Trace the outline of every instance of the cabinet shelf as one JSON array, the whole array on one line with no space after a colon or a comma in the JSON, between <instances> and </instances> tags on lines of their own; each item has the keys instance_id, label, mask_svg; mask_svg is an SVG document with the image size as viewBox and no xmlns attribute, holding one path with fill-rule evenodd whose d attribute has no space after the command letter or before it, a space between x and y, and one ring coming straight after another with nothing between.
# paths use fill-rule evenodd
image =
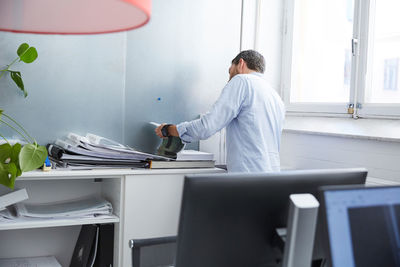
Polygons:
<instances>
[{"instance_id":1,"label":"cabinet shelf","mask_svg":"<svg viewBox=\"0 0 400 267\"><path fill-rule=\"evenodd\" d=\"M5 222L0 222L0 230L12 230L18 229L41 228L49 227L70 226L77 225L94 224L115 223L119 222L119 218L115 215L109 216L102 216L90 218L56 218L46 219L28 218L12 220Z\"/></svg>"}]
</instances>

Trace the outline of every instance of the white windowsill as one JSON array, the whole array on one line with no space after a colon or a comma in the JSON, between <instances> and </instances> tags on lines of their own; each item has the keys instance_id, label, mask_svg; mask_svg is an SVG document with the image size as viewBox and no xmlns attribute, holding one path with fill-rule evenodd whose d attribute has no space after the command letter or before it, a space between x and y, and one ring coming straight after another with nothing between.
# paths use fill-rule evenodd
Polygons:
<instances>
[{"instance_id":1,"label":"white windowsill","mask_svg":"<svg viewBox=\"0 0 400 267\"><path fill-rule=\"evenodd\" d=\"M325 135L352 138L394 142L400 142L400 120L378 119L363 119L361 118L356 120L351 118L314 117L306 117L287 115L285 120L284 131L285 132Z\"/></svg>"}]
</instances>

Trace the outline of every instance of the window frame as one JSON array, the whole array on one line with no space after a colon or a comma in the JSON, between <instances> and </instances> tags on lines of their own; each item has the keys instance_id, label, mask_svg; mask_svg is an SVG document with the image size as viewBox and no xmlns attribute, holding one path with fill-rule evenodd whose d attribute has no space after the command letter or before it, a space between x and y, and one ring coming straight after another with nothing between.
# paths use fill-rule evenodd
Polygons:
<instances>
[{"instance_id":1,"label":"window frame","mask_svg":"<svg viewBox=\"0 0 400 267\"><path fill-rule=\"evenodd\" d=\"M373 19L370 10L374 10L376 0L356 0L361 2L360 10L361 14L362 27L360 27L360 39L362 40L360 43L360 51L363 56L360 58L361 70L359 80L360 88L358 88L360 94L358 98L358 102L361 103L361 108L357 110L357 117L372 117L399 118L400 120L400 104L388 103L366 103L364 100L367 79L370 78L367 67L368 67L368 59L372 57L371 52L372 51L367 48L372 47L372 38L369 38L371 34L373 27Z\"/></svg>"},{"instance_id":2,"label":"window frame","mask_svg":"<svg viewBox=\"0 0 400 267\"><path fill-rule=\"evenodd\" d=\"M371 58L371 53L368 49L372 44L373 40L369 37L373 28L373 19L370 14L370 10L374 10L375 0L354 0L353 31L351 43L353 48L352 55L349 102L345 103L290 103L291 76L292 66L292 55L293 33L295 0L285 0L283 14L282 49L281 90L281 94L287 109L288 113L305 114L325 114L330 116L351 117L355 118L366 117L400 118L400 104L372 103L367 103L364 101L367 79L368 58ZM352 105L354 110L353 114L347 112L350 105Z\"/></svg>"}]
</instances>

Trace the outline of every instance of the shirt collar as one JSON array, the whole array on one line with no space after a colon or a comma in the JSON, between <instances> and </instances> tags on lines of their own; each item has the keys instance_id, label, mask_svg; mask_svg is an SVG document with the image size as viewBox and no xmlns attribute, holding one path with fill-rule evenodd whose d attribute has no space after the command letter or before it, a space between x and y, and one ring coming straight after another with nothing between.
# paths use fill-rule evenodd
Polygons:
<instances>
[{"instance_id":1,"label":"shirt collar","mask_svg":"<svg viewBox=\"0 0 400 267\"><path fill-rule=\"evenodd\" d=\"M249 73L255 75L257 76L262 77L263 77L263 73L258 72L254 71L254 72Z\"/></svg>"}]
</instances>

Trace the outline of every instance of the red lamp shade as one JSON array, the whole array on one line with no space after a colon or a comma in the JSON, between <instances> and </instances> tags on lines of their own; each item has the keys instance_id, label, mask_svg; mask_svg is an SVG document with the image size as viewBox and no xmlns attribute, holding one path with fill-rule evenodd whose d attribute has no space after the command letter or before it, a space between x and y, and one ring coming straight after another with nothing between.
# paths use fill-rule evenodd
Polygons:
<instances>
[{"instance_id":1,"label":"red lamp shade","mask_svg":"<svg viewBox=\"0 0 400 267\"><path fill-rule=\"evenodd\" d=\"M89 34L108 33L129 30L143 26L149 21L151 13L151 0L0 0L0 31L6 31L24 33L55 34Z\"/></svg>"}]
</instances>

